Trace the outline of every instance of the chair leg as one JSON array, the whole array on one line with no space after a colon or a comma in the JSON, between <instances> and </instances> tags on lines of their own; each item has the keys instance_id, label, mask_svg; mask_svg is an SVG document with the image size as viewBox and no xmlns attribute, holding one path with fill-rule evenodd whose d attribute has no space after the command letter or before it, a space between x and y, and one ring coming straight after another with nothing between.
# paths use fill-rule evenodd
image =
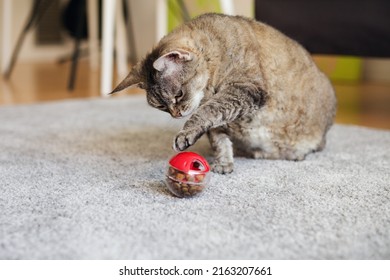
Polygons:
<instances>
[{"instance_id":1,"label":"chair leg","mask_svg":"<svg viewBox=\"0 0 390 280\"><path fill-rule=\"evenodd\" d=\"M72 63L71 67L70 76L68 84L68 88L69 92L74 90L75 82L77 71L78 61L80 54L80 45L83 31L84 27L84 19L86 4L85 0L80 0L78 6L77 25L75 42L73 55L72 58Z\"/></svg>"},{"instance_id":2,"label":"chair leg","mask_svg":"<svg viewBox=\"0 0 390 280\"><path fill-rule=\"evenodd\" d=\"M127 55L126 29L124 15L123 4L121 0L116 4L115 25L115 48L117 72L117 77L121 80L128 74Z\"/></svg>"},{"instance_id":3,"label":"chair leg","mask_svg":"<svg viewBox=\"0 0 390 280\"><path fill-rule=\"evenodd\" d=\"M17 42L12 54L9 64L4 73L4 78L8 80L11 76L12 72L15 65L21 48L23 44L25 38L27 34L39 21L46 11L46 10L51 3L51 1L39 0L35 0L32 9L24 27L18 38Z\"/></svg>"},{"instance_id":4,"label":"chair leg","mask_svg":"<svg viewBox=\"0 0 390 280\"><path fill-rule=\"evenodd\" d=\"M102 40L102 52L101 83L101 95L106 96L112 90L113 64L113 46L114 36L115 10L116 0L103 0L103 17Z\"/></svg>"},{"instance_id":5,"label":"chair leg","mask_svg":"<svg viewBox=\"0 0 390 280\"><path fill-rule=\"evenodd\" d=\"M88 0L87 3L87 9L88 31L88 40L89 48L88 46L90 59L89 60L90 69L93 70L97 70L99 65L99 49L98 28L99 24L98 15L98 0Z\"/></svg>"},{"instance_id":6,"label":"chair leg","mask_svg":"<svg viewBox=\"0 0 390 280\"><path fill-rule=\"evenodd\" d=\"M127 12L127 16L126 27L128 31L127 34L127 41L129 53L129 59L132 65L136 64L137 60L137 52L135 42L134 29L133 22L131 5L130 1L124 1L125 8Z\"/></svg>"},{"instance_id":7,"label":"chair leg","mask_svg":"<svg viewBox=\"0 0 390 280\"><path fill-rule=\"evenodd\" d=\"M229 15L234 15L235 13L234 5L233 0L221 0L219 1L222 9L222 13Z\"/></svg>"},{"instance_id":8,"label":"chair leg","mask_svg":"<svg viewBox=\"0 0 390 280\"><path fill-rule=\"evenodd\" d=\"M167 4L167 0L157 0L156 3L156 42L160 41L161 38L165 35L166 35L168 22L167 15L167 10L168 8Z\"/></svg>"},{"instance_id":9,"label":"chair leg","mask_svg":"<svg viewBox=\"0 0 390 280\"><path fill-rule=\"evenodd\" d=\"M8 61L11 56L12 52L12 47L11 43L12 33L12 0L3 0L2 3L2 12L1 10L2 17L1 22L2 20L2 24L1 41L2 48L1 51L1 61L2 63L1 68L1 72L4 76L6 72L8 67Z\"/></svg>"}]
</instances>

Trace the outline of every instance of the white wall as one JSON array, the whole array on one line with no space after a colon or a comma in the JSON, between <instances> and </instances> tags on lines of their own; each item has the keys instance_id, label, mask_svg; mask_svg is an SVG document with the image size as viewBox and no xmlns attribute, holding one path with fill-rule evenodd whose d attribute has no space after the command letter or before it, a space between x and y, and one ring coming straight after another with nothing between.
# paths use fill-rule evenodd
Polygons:
<instances>
[{"instance_id":1,"label":"white wall","mask_svg":"<svg viewBox=\"0 0 390 280\"><path fill-rule=\"evenodd\" d=\"M71 52L73 46L71 40L66 40L64 45L58 46L36 46L34 40L34 32L29 32L25 39L19 54L18 61L53 61L57 59L61 56L67 54ZM12 21L12 31L11 33L12 37L10 42L12 51L14 48L19 35L23 29L30 12L31 6L33 1L29 0L12 0L12 11L11 15ZM3 6L1 3L0 8L0 17L3 18ZM3 31L1 22L0 31L2 37ZM0 48L0 54L2 51L3 43L2 41ZM0 59L2 60L5 58L1 57ZM4 1L0 1L2 3Z\"/></svg>"},{"instance_id":2,"label":"white wall","mask_svg":"<svg viewBox=\"0 0 390 280\"><path fill-rule=\"evenodd\" d=\"M138 59L142 58L156 43L156 0L145 0L141 1L137 0L130 0L130 3L132 11L135 36L136 40L136 44L137 52ZM237 15L253 16L253 6L254 0L234 0L234 7Z\"/></svg>"},{"instance_id":3,"label":"white wall","mask_svg":"<svg viewBox=\"0 0 390 280\"><path fill-rule=\"evenodd\" d=\"M132 11L132 16L134 28L133 29L135 37L135 42L137 54L137 58L140 59L145 56L148 51L155 45L156 41L156 13L157 13L155 0L145 0L141 1L137 0L131 0L130 3Z\"/></svg>"},{"instance_id":4,"label":"white wall","mask_svg":"<svg viewBox=\"0 0 390 280\"><path fill-rule=\"evenodd\" d=\"M136 40L136 45L138 57L143 57L146 53L155 43L156 34L155 30L156 24L156 15L155 0L145 0L141 1L137 0L130 0L132 10L134 29ZM19 54L18 62L35 61L54 61L63 55L70 54L73 49L73 41L69 38L65 41L64 45L58 46L36 46L34 42L34 31L31 31L26 37ZM12 29L10 41L12 51L13 50L19 35L23 28L29 14L31 8L32 0L11 0L12 4L12 11L11 15L12 21ZM3 1L0 1L0 18L2 18L3 10ZM3 30L2 19L0 21L0 38L2 38ZM0 48L0 53L2 55L3 48L3 44L1 41ZM4 58L0 54L0 66L2 63Z\"/></svg>"},{"instance_id":5,"label":"white wall","mask_svg":"<svg viewBox=\"0 0 390 280\"><path fill-rule=\"evenodd\" d=\"M137 54L138 58L143 57L156 43L156 0L130 0L132 10L134 29L136 41ZM73 43L70 39L65 41L64 45L58 46L36 46L34 42L34 35L31 31L25 40L19 56L18 62L35 61L54 61L63 55L70 54L73 49ZM32 0L9 0L12 4L12 28L11 48L14 48L17 38L21 31L25 23L31 7ZM386 82L390 82L390 60L374 59L366 59L364 65L364 71L363 75L365 79L373 81ZM234 0L234 5L237 15L253 16L253 0ZM3 18L3 1L0 1L0 38L2 38ZM3 49L3 43L1 40L0 47L0 54L1 54ZM4 58L0 55L0 64L2 65Z\"/></svg>"},{"instance_id":6,"label":"white wall","mask_svg":"<svg viewBox=\"0 0 390 280\"><path fill-rule=\"evenodd\" d=\"M136 45L138 58L144 57L148 50L152 48L156 42L156 0L130 0L133 18L134 29L136 40ZM65 44L61 46L36 46L34 42L34 34L30 31L24 42L18 60L19 62L28 61L54 61L64 55L71 53L73 49L73 45L71 40L66 40ZM23 28L29 14L33 0L10 0L12 3L12 29L11 48L13 49L16 43L17 38ZM237 14L251 16L253 11L252 6L254 0L234 0L235 7ZM0 1L0 16L2 19L3 8L2 1ZM0 20L0 31L2 35L2 20ZM2 52L3 44L0 44L0 53ZM0 55L0 64L3 58Z\"/></svg>"},{"instance_id":7,"label":"white wall","mask_svg":"<svg viewBox=\"0 0 390 280\"><path fill-rule=\"evenodd\" d=\"M234 3L235 12L238 16L239 15L250 17L253 17L254 15L254 0L235 0L233 1Z\"/></svg>"}]
</instances>

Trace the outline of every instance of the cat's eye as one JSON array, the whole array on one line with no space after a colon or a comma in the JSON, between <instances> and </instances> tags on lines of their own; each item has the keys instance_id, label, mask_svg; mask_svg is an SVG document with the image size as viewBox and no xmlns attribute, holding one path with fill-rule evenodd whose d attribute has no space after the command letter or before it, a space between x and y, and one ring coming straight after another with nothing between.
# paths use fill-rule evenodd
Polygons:
<instances>
[{"instance_id":1,"label":"cat's eye","mask_svg":"<svg viewBox=\"0 0 390 280\"><path fill-rule=\"evenodd\" d=\"M157 105L154 107L160 110L164 110L163 111L167 110L166 106L164 105Z\"/></svg>"},{"instance_id":2,"label":"cat's eye","mask_svg":"<svg viewBox=\"0 0 390 280\"><path fill-rule=\"evenodd\" d=\"M180 100L183 96L184 94L182 90L180 90L175 96L176 101Z\"/></svg>"}]
</instances>

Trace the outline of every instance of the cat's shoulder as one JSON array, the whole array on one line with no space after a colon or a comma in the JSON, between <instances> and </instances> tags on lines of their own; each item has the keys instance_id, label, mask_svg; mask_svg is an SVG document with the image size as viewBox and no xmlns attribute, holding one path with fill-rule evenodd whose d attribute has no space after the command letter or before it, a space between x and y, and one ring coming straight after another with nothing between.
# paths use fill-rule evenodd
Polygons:
<instances>
[{"instance_id":1,"label":"cat's shoulder","mask_svg":"<svg viewBox=\"0 0 390 280\"><path fill-rule=\"evenodd\" d=\"M257 21L251 18L243 16L237 15L229 15L218 13L205 13L196 17L192 20L189 22L197 22L208 21L227 22L231 21L242 22L248 22L253 23L257 22Z\"/></svg>"},{"instance_id":2,"label":"cat's shoulder","mask_svg":"<svg viewBox=\"0 0 390 280\"><path fill-rule=\"evenodd\" d=\"M207 31L207 29L211 27L226 31L230 29L239 29L245 33L249 29L266 30L273 29L272 27L260 21L245 16L237 15L228 15L217 13L206 13L196 17L190 21L185 24L185 26L189 27L189 30L198 30Z\"/></svg>"}]
</instances>

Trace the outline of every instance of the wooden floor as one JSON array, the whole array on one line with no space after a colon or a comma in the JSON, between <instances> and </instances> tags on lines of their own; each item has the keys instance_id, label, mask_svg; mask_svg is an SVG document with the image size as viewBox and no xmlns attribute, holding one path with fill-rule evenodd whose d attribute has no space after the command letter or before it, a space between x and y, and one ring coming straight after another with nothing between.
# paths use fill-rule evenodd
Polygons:
<instances>
[{"instance_id":1,"label":"wooden floor","mask_svg":"<svg viewBox=\"0 0 390 280\"><path fill-rule=\"evenodd\" d=\"M85 60L80 63L77 75L75 90L71 92L67 90L67 85L69 77L69 70L70 66L67 62L63 64L49 63L38 64L40 63L17 64L10 80L5 81L2 77L0 81L0 111L2 106L18 104L30 104L32 103L76 98L99 97L99 71L90 71L88 64ZM334 82L338 100L338 109L335 123L352 124L384 129L390 129L390 84L377 84L364 82L354 83L350 83Z\"/></svg>"}]
</instances>

